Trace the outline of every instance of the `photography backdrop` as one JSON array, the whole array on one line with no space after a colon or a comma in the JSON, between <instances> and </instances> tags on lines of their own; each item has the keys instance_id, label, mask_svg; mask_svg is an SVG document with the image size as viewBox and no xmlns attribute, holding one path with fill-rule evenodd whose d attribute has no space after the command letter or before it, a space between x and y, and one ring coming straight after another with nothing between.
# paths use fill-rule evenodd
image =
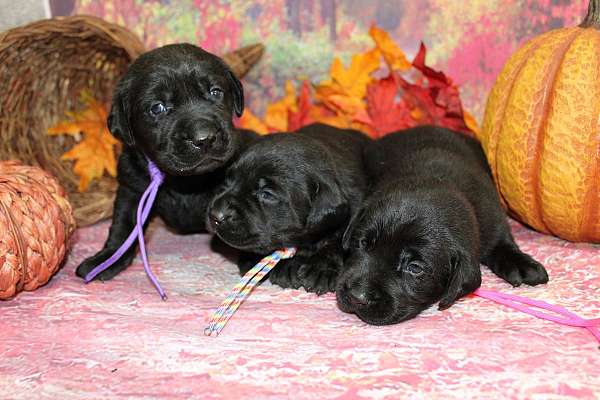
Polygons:
<instances>
[{"instance_id":1,"label":"photography backdrop","mask_svg":"<svg viewBox=\"0 0 600 400\"><path fill-rule=\"evenodd\" d=\"M151 1L129 0L49 0L53 15L92 14L126 26L138 34L149 48L175 42L191 42L218 54L252 42L263 42L266 46L265 58L245 79L246 94L252 111L261 113L265 103L283 95L283 82L287 79L307 78L315 83L326 75L334 54L348 62L351 54L371 47L368 29L373 22L388 31L410 58L416 53L421 39L428 48L428 64L445 71L460 85L465 108L481 120L487 94L506 59L526 40L550 29L578 24L587 10L587 0L473 0L467 1L445 0L331 0L169 0Z\"/></svg>"}]
</instances>

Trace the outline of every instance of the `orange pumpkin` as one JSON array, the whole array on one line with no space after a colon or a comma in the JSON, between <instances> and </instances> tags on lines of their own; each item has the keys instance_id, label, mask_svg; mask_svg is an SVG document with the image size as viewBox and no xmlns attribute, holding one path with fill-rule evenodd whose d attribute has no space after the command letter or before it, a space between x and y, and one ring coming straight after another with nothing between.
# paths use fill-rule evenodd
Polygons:
<instances>
[{"instance_id":1,"label":"orange pumpkin","mask_svg":"<svg viewBox=\"0 0 600 400\"><path fill-rule=\"evenodd\" d=\"M590 0L587 18L577 27L557 29L538 36L528 42L511 57L503 68L488 98L482 130L478 135L487 156L501 199L511 215L540 231L553 234L567 240L600 242L600 0Z\"/></svg>"}]
</instances>

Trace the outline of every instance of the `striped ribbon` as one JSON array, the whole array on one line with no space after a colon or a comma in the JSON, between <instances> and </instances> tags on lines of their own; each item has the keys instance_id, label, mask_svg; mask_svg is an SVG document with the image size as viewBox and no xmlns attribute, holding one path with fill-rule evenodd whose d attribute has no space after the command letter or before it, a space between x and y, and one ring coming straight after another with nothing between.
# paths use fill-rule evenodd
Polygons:
<instances>
[{"instance_id":1,"label":"striped ribbon","mask_svg":"<svg viewBox=\"0 0 600 400\"><path fill-rule=\"evenodd\" d=\"M233 289L227 297L213 313L208 326L204 329L204 334L208 336L218 336L219 334L241 304L248 296L252 290L256 287L264 276L275 267L280 260L290 258L295 256L296 248L286 248L275 251L270 255L265 257L242 277L240 281Z\"/></svg>"},{"instance_id":2,"label":"striped ribbon","mask_svg":"<svg viewBox=\"0 0 600 400\"><path fill-rule=\"evenodd\" d=\"M480 288L472 294L499 303L535 317L564 325L585 328L600 342L600 318L592 319L584 319L562 307L541 301ZM216 311L212 314L209 324L204 331L206 336L218 335L241 304L266 274L274 268L280 260L293 257L297 248L283 248L264 258L255 266L245 274ZM536 310L536 308L549 311L556 314L554 315Z\"/></svg>"}]
</instances>

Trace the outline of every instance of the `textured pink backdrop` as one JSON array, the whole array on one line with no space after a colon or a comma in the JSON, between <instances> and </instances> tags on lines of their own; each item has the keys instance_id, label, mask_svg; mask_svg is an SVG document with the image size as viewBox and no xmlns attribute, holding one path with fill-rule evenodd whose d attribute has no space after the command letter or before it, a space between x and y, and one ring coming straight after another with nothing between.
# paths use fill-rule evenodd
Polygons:
<instances>
[{"instance_id":1,"label":"textured pink backdrop","mask_svg":"<svg viewBox=\"0 0 600 400\"><path fill-rule=\"evenodd\" d=\"M282 290L265 283L254 292L217 339L203 336L206 319L238 280L234 264L210 249L208 235L178 236L166 230L159 221L152 224L149 245L151 263L170 299L162 303L144 273L139 259L112 282L84 285L72 272L82 258L95 252L105 238L107 223L77 231L74 248L65 267L45 287L0 304L0 399L228 399L235 398L268 399L286 398L301 399L433 399L497 399L504 398L539 399L600 399L600 348L586 331L545 322L478 298L467 298L443 313L432 308L415 320L389 327L371 327L337 310L333 295L320 297L297 290ZM513 289L486 271L484 277L484 286L561 304L585 317L600 316L600 246L574 244L530 231L512 223L519 244L548 267L552 281L545 287Z\"/></svg>"}]
</instances>

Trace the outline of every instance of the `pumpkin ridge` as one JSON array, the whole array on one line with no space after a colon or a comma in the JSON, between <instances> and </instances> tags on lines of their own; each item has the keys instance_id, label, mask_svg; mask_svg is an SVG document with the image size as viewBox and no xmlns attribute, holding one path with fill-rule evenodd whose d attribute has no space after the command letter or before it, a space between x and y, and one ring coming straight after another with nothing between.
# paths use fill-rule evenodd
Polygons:
<instances>
[{"instance_id":1,"label":"pumpkin ridge","mask_svg":"<svg viewBox=\"0 0 600 400\"><path fill-rule=\"evenodd\" d=\"M541 116L539 125L536 130L531 130L527 139L528 145L528 157L531 161L528 168L531 175L531 185L533 189L533 211L536 218L543 226L546 231L556 236L556 233L548 225L543 210L541 182L541 160L544 147L545 133L548 123L548 115L555 96L555 90L559 73L563 64L564 59L571 46L576 39L580 32L580 28L572 28L574 31L572 35L566 39L564 44L558 48L550 64L547 82L549 83L544 87L544 98L541 107Z\"/></svg>"},{"instance_id":2,"label":"pumpkin ridge","mask_svg":"<svg viewBox=\"0 0 600 400\"><path fill-rule=\"evenodd\" d=\"M497 153L497 143L504 126L505 117L511 95L515 86L516 78L520 73L532 54L543 44L539 37L531 40L537 42L523 55L518 65L514 70L509 79L510 84L504 101L499 104L501 109L497 113L500 115L499 122L496 129L491 132L488 139L488 147L493 147ZM498 173L498 156L494 155L494 166L491 168L496 188L502 203L508 210L509 208L508 203L501 190Z\"/></svg>"},{"instance_id":3,"label":"pumpkin ridge","mask_svg":"<svg viewBox=\"0 0 600 400\"><path fill-rule=\"evenodd\" d=\"M590 159L594 159L594 153L596 153L597 163L591 163L590 172L587 179L585 179L587 188L582 207L583 207L582 218L580 229L580 240L592 241L594 236L594 223L597 222L600 217L599 202L594 200L600 190L599 184L600 180L600 141L594 150L593 147L590 155ZM599 120L597 133L600 135L600 122Z\"/></svg>"}]
</instances>

